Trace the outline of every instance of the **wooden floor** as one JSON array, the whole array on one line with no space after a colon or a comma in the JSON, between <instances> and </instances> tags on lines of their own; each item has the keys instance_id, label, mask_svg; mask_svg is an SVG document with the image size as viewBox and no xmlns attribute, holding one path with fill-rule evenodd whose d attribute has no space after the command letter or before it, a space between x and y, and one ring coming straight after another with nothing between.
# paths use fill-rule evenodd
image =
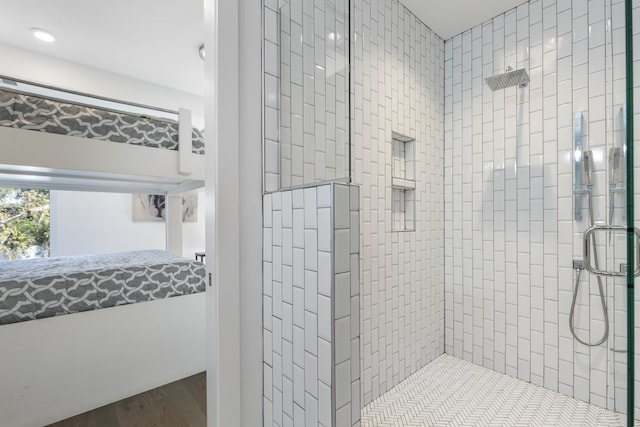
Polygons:
<instances>
[{"instance_id":1,"label":"wooden floor","mask_svg":"<svg viewBox=\"0 0 640 427\"><path fill-rule=\"evenodd\" d=\"M50 425L49 427L170 427L197 427L206 426L206 372L198 374L131 397Z\"/></svg>"}]
</instances>

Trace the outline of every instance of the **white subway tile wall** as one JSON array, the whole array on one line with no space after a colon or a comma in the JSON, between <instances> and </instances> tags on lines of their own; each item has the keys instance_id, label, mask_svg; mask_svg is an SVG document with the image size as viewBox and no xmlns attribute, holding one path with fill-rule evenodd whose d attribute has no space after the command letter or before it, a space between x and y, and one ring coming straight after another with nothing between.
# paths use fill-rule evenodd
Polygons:
<instances>
[{"instance_id":1,"label":"white subway tile wall","mask_svg":"<svg viewBox=\"0 0 640 427\"><path fill-rule=\"evenodd\" d=\"M588 226L587 200L583 199L583 221L573 221L573 117L576 112L583 113L583 142L594 154L594 207L596 222L608 221L608 150L623 143L622 110L624 102L624 2L620 0L534 0L502 14L445 42L445 316L447 353L602 407L625 411L626 354L610 352L611 348L625 349L626 289L624 280L606 280L611 335L605 346L587 347L574 340L569 329L569 315L575 278L571 260L582 258L582 234ZM577 334L584 340L597 341L605 329L596 278L583 271L576 311ZM504 72L506 67L525 68L532 79L526 88L513 87L492 92L483 78ZM624 235L616 236L608 247L605 234L599 235L599 252L611 270L624 260ZM615 196L615 224L623 224L623 196Z\"/></svg>"},{"instance_id":2,"label":"white subway tile wall","mask_svg":"<svg viewBox=\"0 0 640 427\"><path fill-rule=\"evenodd\" d=\"M390 389L444 352L444 215L443 175L444 79L444 42L396 0L353 0L351 17L353 33L352 54L353 182L361 187L361 309L362 403L367 404ZM416 181L412 196L405 200L405 217L398 218L399 224L408 220L416 231L396 232L393 222L392 171L394 161L393 132L413 139L411 153L405 153L405 168L399 175Z\"/></svg>"},{"instance_id":3,"label":"white subway tile wall","mask_svg":"<svg viewBox=\"0 0 640 427\"><path fill-rule=\"evenodd\" d=\"M265 178L265 188L268 191L349 177L348 58L348 2L344 0L326 0L319 2L296 0L281 2L266 0L264 9L265 65L264 85L265 89L265 154L264 158Z\"/></svg>"},{"instance_id":4,"label":"white subway tile wall","mask_svg":"<svg viewBox=\"0 0 640 427\"><path fill-rule=\"evenodd\" d=\"M444 352L444 293L442 289L444 254L443 138L444 116L444 42L396 0L351 0L352 54L352 181L361 187L362 223L350 225L360 233L351 233L352 248L357 242L363 261L356 274L351 273L352 286L360 285L360 311L361 397L363 405L374 399ZM322 15L315 6L304 9L306 3L299 0L283 3L283 10L275 0L265 0L265 187L268 191L313 180L327 180L343 176L341 163L346 155L340 150L347 138L338 119L346 117L346 99L340 97L347 85L340 61L341 46L332 53L322 38L323 18L327 40L332 32L339 34L346 24L339 16L348 3L342 0L331 1ZM392 232L392 132L412 138L413 154L407 160L405 174L416 181L416 187L405 200L404 228L416 229L409 232ZM318 293L327 296L320 266L330 261L318 251ZM304 237L293 232L293 242L304 242ZM337 261L336 268L344 269L349 267ZM319 235L318 245L327 244ZM338 233L336 239L346 240ZM280 28L278 37L274 29Z\"/></svg>"},{"instance_id":5,"label":"white subway tile wall","mask_svg":"<svg viewBox=\"0 0 640 427\"><path fill-rule=\"evenodd\" d=\"M607 221L609 149L620 146L623 140L624 68L624 0L533 0L444 42L395 0L352 0L352 156L353 182L361 186L362 223L351 224L351 245L360 238L361 267L350 266L352 288L360 283L361 404L368 403L444 352L610 409L624 412L626 396L626 355L608 350L626 348L626 287L623 280L606 281L611 336L606 345L590 349L574 341L568 328L574 278L571 261L582 257L582 234L587 226L586 197L582 209L585 220L573 221L573 113L583 112L583 141L594 153L595 167L594 208L597 221ZM310 107L325 104L325 112L339 101L317 92L322 78L309 68L319 56L328 55L320 32L322 15L304 11L301 0L287 3L291 27L283 29L276 0L265 0L265 189L274 190L308 174L316 179L330 179L326 148L321 145L338 126L308 111ZM291 254L265 253L265 305L273 296L276 273L286 282L305 282L304 265L306 233L292 231L308 220L300 210L305 204L304 194L285 193L295 209L289 214L282 213L282 244L296 247ZM391 181L393 159L392 132L415 138L415 230L407 233L392 232L393 208ZM576 311L577 333L586 340L596 341L605 328L595 279L583 271ZM317 311L331 307L331 279L326 236L317 235ZM483 78L503 72L507 66L527 68L531 81L525 89L512 88L491 92ZM625 262L624 235L614 235L610 246L599 236L599 249L612 269ZM265 366L274 366L272 348L273 311L265 306ZM274 397L271 374L265 374L265 412L272 415ZM317 195L317 227L327 223L327 198ZM624 196L615 195L614 224L624 224ZM318 368L318 396L328 396L331 391ZM265 228L265 250L278 242ZM282 383L289 384L297 368L302 376L302 361ZM640 2L634 2L635 21L640 21ZM331 339L318 318L319 335ZM334 22L331 12L324 12L325 25ZM300 405L288 412L305 417ZM294 313L292 321L300 326L304 320ZM279 274L272 269L277 262L284 264ZM272 216L264 220L268 229Z\"/></svg>"},{"instance_id":6,"label":"white subway tile wall","mask_svg":"<svg viewBox=\"0 0 640 427\"><path fill-rule=\"evenodd\" d=\"M264 425L285 426L299 425L344 426L358 425L360 420L360 388L359 227L359 188L342 184L326 184L321 186L272 193L264 195L264 283L263 287L264 389Z\"/></svg>"}]
</instances>

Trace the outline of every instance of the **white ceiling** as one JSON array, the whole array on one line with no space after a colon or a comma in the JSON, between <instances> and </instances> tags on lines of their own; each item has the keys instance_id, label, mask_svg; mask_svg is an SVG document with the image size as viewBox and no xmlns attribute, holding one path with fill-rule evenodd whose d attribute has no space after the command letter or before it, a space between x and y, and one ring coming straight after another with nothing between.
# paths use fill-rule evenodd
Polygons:
<instances>
[{"instance_id":1,"label":"white ceiling","mask_svg":"<svg viewBox=\"0 0 640 427\"><path fill-rule=\"evenodd\" d=\"M525 0L399 0L424 23L444 40L446 40L492 18L513 8L527 1Z\"/></svg>"},{"instance_id":2,"label":"white ceiling","mask_svg":"<svg viewBox=\"0 0 640 427\"><path fill-rule=\"evenodd\" d=\"M203 0L21 0L3 2L0 30L0 43L14 46L165 86L201 96L204 91L204 66L196 51L204 39L203 16ZM524 0L400 0L428 26L445 40L520 4ZM33 27L40 27L51 31L58 39L50 45L36 40L29 30Z\"/></svg>"},{"instance_id":3,"label":"white ceiling","mask_svg":"<svg viewBox=\"0 0 640 427\"><path fill-rule=\"evenodd\" d=\"M204 91L204 65L198 54L198 49L204 38L203 0L18 0L2 2L2 24L0 28L0 43L6 44L56 57L202 96ZM48 44L35 39L30 32L31 27L40 27L48 30L56 36L56 42Z\"/></svg>"}]
</instances>

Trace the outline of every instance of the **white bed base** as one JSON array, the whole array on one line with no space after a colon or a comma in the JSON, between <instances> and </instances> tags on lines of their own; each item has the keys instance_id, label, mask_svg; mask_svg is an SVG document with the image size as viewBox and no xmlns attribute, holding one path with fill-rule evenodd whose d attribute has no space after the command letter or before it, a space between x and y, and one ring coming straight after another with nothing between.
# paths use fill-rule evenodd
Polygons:
<instances>
[{"instance_id":1,"label":"white bed base","mask_svg":"<svg viewBox=\"0 0 640 427\"><path fill-rule=\"evenodd\" d=\"M184 192L203 187L204 181L205 156L193 154L191 150L191 140L184 142L184 135L180 143L181 147L188 143L188 149L178 151L48 133L0 126L0 185L12 187L23 187L66 190L122 192L156 194ZM185 127L181 132L191 131L191 127ZM181 114L188 119L188 111Z\"/></svg>"},{"instance_id":2,"label":"white bed base","mask_svg":"<svg viewBox=\"0 0 640 427\"><path fill-rule=\"evenodd\" d=\"M206 370L205 292L176 297L0 326L0 425L14 427L35 427L49 424Z\"/></svg>"}]
</instances>

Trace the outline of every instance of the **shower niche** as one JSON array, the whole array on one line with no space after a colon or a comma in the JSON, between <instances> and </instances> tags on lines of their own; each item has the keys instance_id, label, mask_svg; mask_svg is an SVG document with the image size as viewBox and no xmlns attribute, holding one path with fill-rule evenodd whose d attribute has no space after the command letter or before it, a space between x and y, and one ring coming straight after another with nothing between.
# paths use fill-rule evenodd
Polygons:
<instances>
[{"instance_id":1,"label":"shower niche","mask_svg":"<svg viewBox=\"0 0 640 427\"><path fill-rule=\"evenodd\" d=\"M392 132L392 163L391 167L392 173L391 183L392 191L392 231L411 231L415 230L415 190L416 186L415 175L415 138L403 135L396 132Z\"/></svg>"}]
</instances>

